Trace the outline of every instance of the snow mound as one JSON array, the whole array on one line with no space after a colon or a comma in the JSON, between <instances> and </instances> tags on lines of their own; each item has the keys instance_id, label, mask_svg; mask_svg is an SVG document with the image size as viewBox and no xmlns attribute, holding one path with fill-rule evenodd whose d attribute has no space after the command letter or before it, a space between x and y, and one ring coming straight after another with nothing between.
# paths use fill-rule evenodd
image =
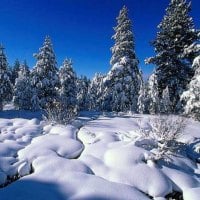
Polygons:
<instances>
[{"instance_id":1,"label":"snow mound","mask_svg":"<svg viewBox=\"0 0 200 200\"><path fill-rule=\"evenodd\" d=\"M104 148L104 159L100 159L102 157L92 151L93 152L85 151L88 153L83 153L80 159L88 165L93 171L97 175L107 180L118 183L125 184L132 186L143 192L148 194L154 197L163 197L171 192L172 190L171 182L169 180L159 169L147 165L144 161L144 154L147 153L144 149L136 147L132 144L127 144L123 142L123 143L118 144L118 147L114 145L109 145L106 151ZM94 149L98 148L98 145L93 146ZM102 148L98 149L102 151Z\"/></svg>"},{"instance_id":2,"label":"snow mound","mask_svg":"<svg viewBox=\"0 0 200 200\"><path fill-rule=\"evenodd\" d=\"M43 135L45 136L38 137L32 140L32 143L22 150L18 152L19 158L25 160L29 160L29 162L31 162L36 158L40 156L59 155L57 156L68 158L76 158L81 153L83 149L83 145L79 142L73 139L70 139L65 136L49 135Z\"/></svg>"}]
</instances>

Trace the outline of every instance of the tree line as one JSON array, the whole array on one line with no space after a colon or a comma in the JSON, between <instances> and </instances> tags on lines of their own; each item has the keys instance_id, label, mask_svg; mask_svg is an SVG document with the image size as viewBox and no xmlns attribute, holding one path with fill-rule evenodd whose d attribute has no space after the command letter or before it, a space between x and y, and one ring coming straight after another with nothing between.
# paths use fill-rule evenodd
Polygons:
<instances>
[{"instance_id":1,"label":"tree line","mask_svg":"<svg viewBox=\"0 0 200 200\"><path fill-rule=\"evenodd\" d=\"M21 64L17 61L13 69L9 69L3 46L0 47L0 108L2 111L4 103L13 100L15 105L18 109L29 110L45 109L47 117L53 119L57 117L59 121L67 121L72 118L81 110L112 111L121 112L134 111L132 112L155 114L159 113L168 114L185 114L200 120L200 46L199 42L200 36L200 31L195 28L193 20L189 14L191 10L191 4L184 0L171 0L162 21L158 26L158 31L156 37L151 44L154 48L156 55L145 60L147 64L152 63L157 67L147 81L143 80L142 72L139 68L139 61L136 54L134 36L132 28L132 23L128 15L128 10L126 6L121 9L117 18L117 24L114 29L115 33L112 38L114 41L114 45L111 49L112 55L110 62L111 68L109 72L105 75L97 73L91 81L86 77L78 77L73 69L73 62L69 59L65 59L60 69L58 69L52 43L50 38L46 37L44 42L38 53L34 55L37 61L35 67L30 71L26 63Z\"/></svg>"}]
</instances>

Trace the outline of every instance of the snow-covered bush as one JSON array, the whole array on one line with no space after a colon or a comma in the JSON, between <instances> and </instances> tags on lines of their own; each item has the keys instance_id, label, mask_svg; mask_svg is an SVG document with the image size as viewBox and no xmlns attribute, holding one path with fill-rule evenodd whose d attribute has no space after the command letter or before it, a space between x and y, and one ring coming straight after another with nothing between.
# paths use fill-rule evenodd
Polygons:
<instances>
[{"instance_id":1,"label":"snow-covered bush","mask_svg":"<svg viewBox=\"0 0 200 200\"><path fill-rule=\"evenodd\" d=\"M142 144L142 143L138 141L147 141L143 144L146 148L146 146L150 145L151 147L152 156L151 156L146 159L158 160L162 159L167 160L169 160L170 156L179 152L180 151L183 144L179 142L177 140L183 132L184 129L186 124L185 118L178 116L172 116L160 115L160 116L153 118L149 119L148 124L149 124L149 128L144 128L140 127L138 131L138 136L136 140L138 144Z\"/></svg>"},{"instance_id":2,"label":"snow-covered bush","mask_svg":"<svg viewBox=\"0 0 200 200\"><path fill-rule=\"evenodd\" d=\"M46 120L52 123L67 124L71 122L77 115L77 108L73 106L70 107L66 105L66 103L62 101L61 97L60 99L56 99L52 102L49 102L46 107L44 111L44 116L45 120Z\"/></svg>"}]
</instances>

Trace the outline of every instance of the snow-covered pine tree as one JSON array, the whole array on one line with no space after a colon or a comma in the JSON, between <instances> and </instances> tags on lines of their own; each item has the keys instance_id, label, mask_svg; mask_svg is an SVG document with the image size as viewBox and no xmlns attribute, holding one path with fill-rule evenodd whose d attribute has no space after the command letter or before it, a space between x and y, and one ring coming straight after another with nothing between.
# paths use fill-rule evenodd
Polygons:
<instances>
[{"instance_id":1,"label":"snow-covered pine tree","mask_svg":"<svg viewBox=\"0 0 200 200\"><path fill-rule=\"evenodd\" d=\"M187 116L192 117L200 121L200 47L198 44L195 48L199 55L194 59L193 64L193 68L195 69L195 73L191 81L188 86L186 91L181 95L181 99L183 102L185 106L184 107L184 112Z\"/></svg>"},{"instance_id":2,"label":"snow-covered pine tree","mask_svg":"<svg viewBox=\"0 0 200 200\"><path fill-rule=\"evenodd\" d=\"M197 38L193 43L189 45L184 47L184 51L182 55L183 58L189 58L187 59L191 60L193 66L194 66L193 63L195 58L199 56L200 48L200 29L198 29L194 31L197 33Z\"/></svg>"},{"instance_id":3,"label":"snow-covered pine tree","mask_svg":"<svg viewBox=\"0 0 200 200\"><path fill-rule=\"evenodd\" d=\"M199 56L200 52L200 30L197 31L199 31L198 36L197 42L196 40L193 44L189 45L191 46L186 46L184 49L184 51L182 57L186 57L195 58L193 59L193 63L192 67L193 65L193 69L195 72L195 67L198 67L198 65L194 65L194 59Z\"/></svg>"},{"instance_id":4,"label":"snow-covered pine tree","mask_svg":"<svg viewBox=\"0 0 200 200\"><path fill-rule=\"evenodd\" d=\"M7 70L10 82L12 83L12 68L10 65L8 65ZM14 84L12 84L12 85L13 85Z\"/></svg>"},{"instance_id":5,"label":"snow-covered pine tree","mask_svg":"<svg viewBox=\"0 0 200 200\"><path fill-rule=\"evenodd\" d=\"M169 90L168 85L165 89L164 91L163 89L162 100L161 98L160 112L166 114L170 114L171 112L171 103L169 94Z\"/></svg>"},{"instance_id":6,"label":"snow-covered pine tree","mask_svg":"<svg viewBox=\"0 0 200 200\"><path fill-rule=\"evenodd\" d=\"M101 110L102 101L103 87L103 81L104 75L100 74L101 73L96 73L90 84L88 91L89 105L89 110L95 110L97 111Z\"/></svg>"},{"instance_id":7,"label":"snow-covered pine tree","mask_svg":"<svg viewBox=\"0 0 200 200\"><path fill-rule=\"evenodd\" d=\"M11 82L9 78L8 69L8 65L6 57L4 52L4 48L1 44L0 46L0 110L4 109L3 108L3 103L11 100L12 98L12 86Z\"/></svg>"},{"instance_id":8,"label":"snow-covered pine tree","mask_svg":"<svg viewBox=\"0 0 200 200\"><path fill-rule=\"evenodd\" d=\"M37 93L37 89L32 87L32 94L31 102L32 110L34 111L38 111L40 108L40 103ZM32 86L32 84L30 85Z\"/></svg>"},{"instance_id":9,"label":"snow-covered pine tree","mask_svg":"<svg viewBox=\"0 0 200 200\"><path fill-rule=\"evenodd\" d=\"M63 103L64 105L65 103L66 112L74 112L74 116L77 112L77 101L76 97L77 93L76 82L77 79L76 74L73 69L72 66L72 61L68 59L65 59L61 68L59 72L60 88L59 94Z\"/></svg>"},{"instance_id":10,"label":"snow-covered pine tree","mask_svg":"<svg viewBox=\"0 0 200 200\"><path fill-rule=\"evenodd\" d=\"M88 91L90 83L90 81L86 76L82 76L79 78L77 78L77 84L76 82L77 88L77 96L78 108L80 111L87 110L88 110L89 102Z\"/></svg>"},{"instance_id":11,"label":"snow-covered pine tree","mask_svg":"<svg viewBox=\"0 0 200 200\"><path fill-rule=\"evenodd\" d=\"M20 66L20 72L22 67L28 76L29 74L30 76L30 70L26 60L24 60L22 64Z\"/></svg>"},{"instance_id":12,"label":"snow-covered pine tree","mask_svg":"<svg viewBox=\"0 0 200 200\"><path fill-rule=\"evenodd\" d=\"M148 92L149 104L148 109L150 114L155 114L160 113L160 101L158 87L158 78L156 74L155 75L155 71L150 77L148 81Z\"/></svg>"},{"instance_id":13,"label":"snow-covered pine tree","mask_svg":"<svg viewBox=\"0 0 200 200\"><path fill-rule=\"evenodd\" d=\"M134 38L132 30L132 26L131 21L128 16L128 9L124 6L120 11L119 15L117 18L117 25L114 29L115 33L112 38L115 42L114 46L111 48L112 54L111 60L110 62L112 67L110 71L105 79L104 106L104 110L111 111L126 111L130 110L135 111L137 110L137 102L141 79L141 75L138 66L138 59L136 58L134 46L135 46L134 42Z\"/></svg>"},{"instance_id":14,"label":"snow-covered pine tree","mask_svg":"<svg viewBox=\"0 0 200 200\"><path fill-rule=\"evenodd\" d=\"M12 71L12 76L11 81L13 85L15 85L15 81L18 77L18 74L20 70L20 63L18 59L16 59L13 66Z\"/></svg>"},{"instance_id":15,"label":"snow-covered pine tree","mask_svg":"<svg viewBox=\"0 0 200 200\"><path fill-rule=\"evenodd\" d=\"M43 46L39 49L39 53L34 55L36 56L37 62L32 72L32 84L33 86L36 90L35 91L39 100L40 106L40 108L44 109L56 99L58 95L57 91L57 87L59 86L58 72L56 60L54 52L52 43L50 37L46 36Z\"/></svg>"},{"instance_id":16,"label":"snow-covered pine tree","mask_svg":"<svg viewBox=\"0 0 200 200\"><path fill-rule=\"evenodd\" d=\"M178 108L181 92L183 91L193 75L193 70L191 70L191 60L193 59L193 55L187 56L183 56L184 48L190 46L197 38L198 32L194 28L193 19L189 15L191 8L191 4L186 2L186 0L171 0L170 4L166 10L166 14L161 22L158 26L159 31L156 38L152 43L153 47L155 48L156 56L146 59L147 63L152 63L157 65L156 73L158 78L159 93L160 99L164 89L168 86L170 98L172 105L172 112L176 112L180 109Z\"/></svg>"},{"instance_id":17,"label":"snow-covered pine tree","mask_svg":"<svg viewBox=\"0 0 200 200\"><path fill-rule=\"evenodd\" d=\"M29 74L29 70L25 64L22 64L18 73L18 78L16 78L14 89L14 94L13 98L14 104L18 109L23 110L30 110L34 109L32 105L33 90L31 86L31 82Z\"/></svg>"},{"instance_id":18,"label":"snow-covered pine tree","mask_svg":"<svg viewBox=\"0 0 200 200\"><path fill-rule=\"evenodd\" d=\"M73 119L77 116L77 101L76 97L77 93L76 82L76 75L72 67L72 61L68 59L65 59L59 71L59 75L60 85L58 91L59 94L58 97L48 104L46 109L45 110L45 115L46 119L52 122L54 122L62 124L67 124Z\"/></svg>"},{"instance_id":19,"label":"snow-covered pine tree","mask_svg":"<svg viewBox=\"0 0 200 200\"><path fill-rule=\"evenodd\" d=\"M149 104L149 100L148 93L147 82L146 84L143 80L140 85L139 95L138 97L137 108L138 113L144 114L145 113L149 113L148 108Z\"/></svg>"},{"instance_id":20,"label":"snow-covered pine tree","mask_svg":"<svg viewBox=\"0 0 200 200\"><path fill-rule=\"evenodd\" d=\"M128 16L128 10L126 6L122 6L124 7L120 10L119 16L117 18L117 25L114 29L115 33L112 37L113 40L114 38L115 43L113 47L111 48L112 54L112 56L110 62L112 66L120 62L122 58L127 58L134 62L137 60L136 58L134 46L135 46L133 33L132 30L132 25L131 21ZM137 65L135 70L138 71Z\"/></svg>"}]
</instances>

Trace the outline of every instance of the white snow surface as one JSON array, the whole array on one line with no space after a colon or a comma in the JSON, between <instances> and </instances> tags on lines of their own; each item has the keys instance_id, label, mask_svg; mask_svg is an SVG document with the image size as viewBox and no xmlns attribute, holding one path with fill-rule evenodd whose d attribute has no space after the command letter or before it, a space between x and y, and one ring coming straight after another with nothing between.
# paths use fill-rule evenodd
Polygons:
<instances>
[{"instance_id":1,"label":"white snow surface","mask_svg":"<svg viewBox=\"0 0 200 200\"><path fill-rule=\"evenodd\" d=\"M34 114L21 114L19 119L17 112L7 111L0 112L0 146L0 186L0 200L42 200L46 199L50 200L83 199L93 199L148 200L152 196L155 200L163 199L174 191L178 191L183 193L184 200L195 200L199 199L200 189L200 164L198 163L200 154L195 148L199 146L200 142L200 123L190 120L183 135L180 139L187 147L186 151L177 156L172 156L171 161L168 163L163 160L157 162L145 159L152 154L149 149L142 143L151 144L152 140L144 139L136 141L137 130L141 127L145 128L149 128L148 118L153 116L143 115L123 115L119 116L111 115L105 116L95 113L82 113L80 117L70 125L65 126L52 124L42 121L37 112L34 119Z\"/></svg>"}]
</instances>

